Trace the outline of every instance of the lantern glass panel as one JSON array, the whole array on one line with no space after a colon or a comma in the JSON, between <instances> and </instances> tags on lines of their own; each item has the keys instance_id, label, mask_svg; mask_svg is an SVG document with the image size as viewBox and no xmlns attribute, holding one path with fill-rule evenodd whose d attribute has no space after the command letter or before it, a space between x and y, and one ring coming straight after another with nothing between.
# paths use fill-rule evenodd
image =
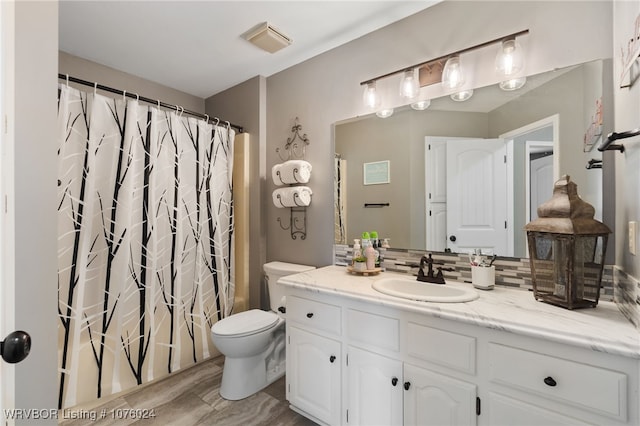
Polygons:
<instances>
[{"instance_id":1,"label":"lantern glass panel","mask_svg":"<svg viewBox=\"0 0 640 426\"><path fill-rule=\"evenodd\" d=\"M598 302L604 259L604 251L602 247L606 247L606 235L586 235L560 234L529 231L528 238L534 295L536 299L571 309L586 307L595 307Z\"/></svg>"}]
</instances>

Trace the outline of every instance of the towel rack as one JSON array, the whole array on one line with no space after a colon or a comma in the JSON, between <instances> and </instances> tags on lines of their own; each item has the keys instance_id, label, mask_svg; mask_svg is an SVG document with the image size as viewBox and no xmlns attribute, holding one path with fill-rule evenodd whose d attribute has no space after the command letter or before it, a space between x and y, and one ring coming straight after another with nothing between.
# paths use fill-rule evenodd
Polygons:
<instances>
[{"instance_id":1,"label":"towel rack","mask_svg":"<svg viewBox=\"0 0 640 426\"><path fill-rule=\"evenodd\" d=\"M623 139L635 136L640 135L640 128L622 132L614 132L610 133L607 137L601 144L598 148L599 151L617 150L624 153L625 149L622 144L613 144L611 143L619 139Z\"/></svg>"},{"instance_id":2,"label":"towel rack","mask_svg":"<svg viewBox=\"0 0 640 426\"><path fill-rule=\"evenodd\" d=\"M295 117L294 124L291 128L292 135L288 137L283 150L286 154L284 158L281 154L281 150L278 146L275 150L280 160L285 161L295 159L305 160L306 148L310 143L306 133L302 133L302 127L299 121L298 117ZM301 240L306 240L307 215L306 206L299 205L295 193L294 198L295 207L288 207L289 211L289 217L288 221L279 217L276 219L282 229L290 231L291 239L296 240L299 236ZM285 208L278 194L277 201ZM277 177L283 184L281 176L277 173ZM283 226L283 222L289 223Z\"/></svg>"}]
</instances>

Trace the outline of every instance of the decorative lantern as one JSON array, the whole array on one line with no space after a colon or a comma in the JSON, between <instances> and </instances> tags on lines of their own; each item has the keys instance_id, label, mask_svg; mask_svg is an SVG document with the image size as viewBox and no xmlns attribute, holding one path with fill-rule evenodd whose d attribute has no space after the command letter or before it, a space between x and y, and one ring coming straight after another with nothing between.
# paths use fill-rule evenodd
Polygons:
<instances>
[{"instance_id":1,"label":"decorative lantern","mask_svg":"<svg viewBox=\"0 0 640 426\"><path fill-rule=\"evenodd\" d=\"M570 177L566 175L555 183L552 198L538 207L538 218L526 225L534 297L544 302L570 309L595 307L598 303L608 236L612 231L605 225L594 219L595 208L580 198L577 193L577 185L570 181Z\"/></svg>"}]
</instances>

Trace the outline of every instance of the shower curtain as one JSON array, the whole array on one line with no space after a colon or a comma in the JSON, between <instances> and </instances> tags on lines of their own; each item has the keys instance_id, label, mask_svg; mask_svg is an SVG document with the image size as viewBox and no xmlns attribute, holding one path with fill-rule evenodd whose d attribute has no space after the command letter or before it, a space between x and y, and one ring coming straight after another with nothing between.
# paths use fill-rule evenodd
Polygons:
<instances>
[{"instance_id":1,"label":"shower curtain","mask_svg":"<svg viewBox=\"0 0 640 426\"><path fill-rule=\"evenodd\" d=\"M232 175L234 131L225 126L215 126L204 121L121 98L115 99L61 85L59 92L58 130L58 178L59 408L69 407L137 386L208 358L213 348L209 336L212 324L230 314L233 302L234 288Z\"/></svg>"}]
</instances>

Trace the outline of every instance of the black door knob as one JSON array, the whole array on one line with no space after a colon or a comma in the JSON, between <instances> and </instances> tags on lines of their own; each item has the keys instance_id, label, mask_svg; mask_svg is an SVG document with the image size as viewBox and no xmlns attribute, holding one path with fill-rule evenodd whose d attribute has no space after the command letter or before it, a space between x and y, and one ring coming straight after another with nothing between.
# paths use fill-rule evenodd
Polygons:
<instances>
[{"instance_id":1,"label":"black door knob","mask_svg":"<svg viewBox=\"0 0 640 426\"><path fill-rule=\"evenodd\" d=\"M455 235L451 235L449 238L449 239L451 242L455 242L457 239Z\"/></svg>"},{"instance_id":2,"label":"black door knob","mask_svg":"<svg viewBox=\"0 0 640 426\"><path fill-rule=\"evenodd\" d=\"M331 355L329 359L332 364L335 360L336 358L336 356L332 355Z\"/></svg>"},{"instance_id":3,"label":"black door knob","mask_svg":"<svg viewBox=\"0 0 640 426\"><path fill-rule=\"evenodd\" d=\"M312 318L314 314L312 313L308 313L306 314L307 318Z\"/></svg>"},{"instance_id":4,"label":"black door knob","mask_svg":"<svg viewBox=\"0 0 640 426\"><path fill-rule=\"evenodd\" d=\"M410 386L411 386L410 382L405 382L404 384L404 388L405 390L409 390Z\"/></svg>"},{"instance_id":5,"label":"black door knob","mask_svg":"<svg viewBox=\"0 0 640 426\"><path fill-rule=\"evenodd\" d=\"M0 353L5 362L12 363L17 363L25 359L29 355L31 344L31 338L29 334L23 331L14 331L7 336L4 341L0 341Z\"/></svg>"},{"instance_id":6,"label":"black door knob","mask_svg":"<svg viewBox=\"0 0 640 426\"><path fill-rule=\"evenodd\" d=\"M397 377L393 377L391 382L393 386L396 386L398 382L398 378Z\"/></svg>"},{"instance_id":7,"label":"black door knob","mask_svg":"<svg viewBox=\"0 0 640 426\"><path fill-rule=\"evenodd\" d=\"M544 379L544 383L549 386L552 387L556 386L557 384L557 383L553 378L549 376Z\"/></svg>"}]
</instances>

